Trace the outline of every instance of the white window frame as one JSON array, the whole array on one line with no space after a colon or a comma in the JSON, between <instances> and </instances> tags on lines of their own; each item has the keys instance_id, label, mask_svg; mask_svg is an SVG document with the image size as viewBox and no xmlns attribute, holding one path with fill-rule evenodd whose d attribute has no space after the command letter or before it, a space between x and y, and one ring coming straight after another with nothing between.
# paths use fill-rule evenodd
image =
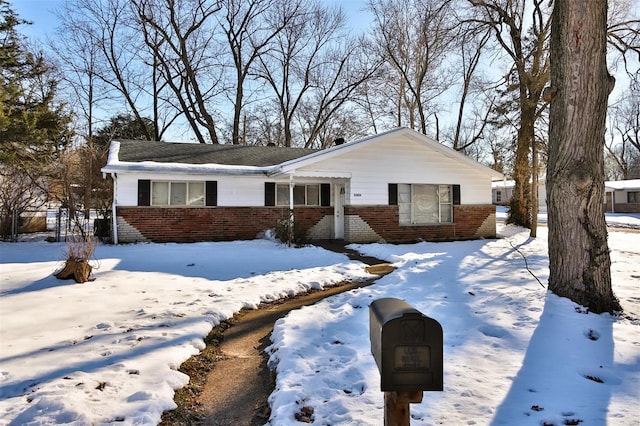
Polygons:
<instances>
[{"instance_id":1,"label":"white window frame","mask_svg":"<svg viewBox=\"0 0 640 426\"><path fill-rule=\"evenodd\" d=\"M162 181L151 181L150 206L185 206L194 207L205 206L206 188L206 183L203 181ZM185 193L184 195L185 199L184 203L172 203L172 189L174 185L185 184ZM167 196L166 203L162 202L154 202L155 186L160 184L167 185ZM202 194L190 201L190 196L197 185L201 185L202 189Z\"/></svg>"},{"instance_id":2,"label":"white window frame","mask_svg":"<svg viewBox=\"0 0 640 426\"><path fill-rule=\"evenodd\" d=\"M426 225L449 224L453 223L453 189L452 185L435 184L398 184L398 193L399 219L401 225ZM431 190L437 198L437 221L433 220L425 220L420 218L419 207L414 203L417 197L416 193L424 189Z\"/></svg>"},{"instance_id":3,"label":"white window frame","mask_svg":"<svg viewBox=\"0 0 640 426\"><path fill-rule=\"evenodd\" d=\"M321 205L321 184L294 184L294 206L307 206L316 207ZM276 199L275 205L289 207L289 183L286 184L276 184ZM296 188L299 191L302 186L304 189L304 203L295 203ZM316 187L317 200L309 200L309 187ZM279 197L283 194L286 194L286 197Z\"/></svg>"}]
</instances>

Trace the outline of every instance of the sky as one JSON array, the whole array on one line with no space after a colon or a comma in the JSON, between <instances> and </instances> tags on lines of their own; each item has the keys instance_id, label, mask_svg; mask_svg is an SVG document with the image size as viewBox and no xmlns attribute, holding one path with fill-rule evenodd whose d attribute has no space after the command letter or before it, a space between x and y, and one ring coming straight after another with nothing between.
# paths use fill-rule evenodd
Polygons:
<instances>
[{"instance_id":1,"label":"sky","mask_svg":"<svg viewBox=\"0 0 640 426\"><path fill-rule=\"evenodd\" d=\"M62 0L9 0L15 12L22 18L32 22L32 25L24 25L19 28L20 32L36 40L44 41L47 34L52 35L57 25L57 18L54 13L54 9L65 2Z\"/></svg>"},{"instance_id":2,"label":"sky","mask_svg":"<svg viewBox=\"0 0 640 426\"><path fill-rule=\"evenodd\" d=\"M57 19L54 10L64 4L65 0L9 0L14 10L24 19L31 21L33 25L27 25L20 28L21 32L28 36L41 41L45 39L47 35L53 35L57 25ZM366 0L323 0L326 4L341 6L349 16L351 25L357 28L363 28L367 26L371 19L364 10L366 4Z\"/></svg>"},{"instance_id":3,"label":"sky","mask_svg":"<svg viewBox=\"0 0 640 426\"><path fill-rule=\"evenodd\" d=\"M314 425L381 425L384 411L379 374L369 342L369 304L382 297L399 298L440 323L444 333L444 392L425 392L422 404L410 404L412 425L559 425L567 424L637 426L640 413L640 303L637 292L640 269L639 233L609 231L613 288L625 311L624 316L596 315L543 289L525 267L524 255L530 271L545 284L548 278L547 227L540 226L537 239L530 239L526 229L498 224L499 239L441 243L351 245L361 252L392 262L396 270L370 286L333 296L317 304L294 311L276 323L267 352L276 377L275 391L269 396L271 426L290 426L303 406L312 408ZM181 363L204 348L203 339L212 327L244 308L349 279L354 280L369 277L363 264L317 247L291 248L268 239L219 243L99 245L92 263L95 281L82 284L58 280L51 274L63 264L65 243L45 243L42 234L18 243L0 243L0 425L156 425L163 411L175 408L174 390L185 385L189 378L177 370ZM609 215L607 223L640 229L640 215Z\"/></svg>"},{"instance_id":4,"label":"sky","mask_svg":"<svg viewBox=\"0 0 640 426\"><path fill-rule=\"evenodd\" d=\"M54 37L56 28L58 24L54 10L62 6L66 0L9 0L20 17L31 21L33 25L25 25L20 28L21 32L26 35L37 45L46 45L47 37ZM372 21L371 13L366 11L367 0L320 0L329 5L342 7L348 18L349 22L348 26L359 31L366 31ZM609 102L615 102L627 92L629 80L620 64L618 71L613 70L617 81L613 91L609 98ZM445 109L441 111L441 125L446 127L455 121L455 108L446 109L446 105L456 105L458 101L457 96L452 92L448 92L443 95L445 99L442 103ZM175 140L195 142L196 137L185 123L175 124L166 136L165 140ZM631 68L637 69L639 64L635 56L630 55L629 63ZM103 116L104 121L111 116L112 111L109 109L98 114ZM640 7L640 2L635 2L636 15ZM492 69L491 64L488 69Z\"/></svg>"}]
</instances>

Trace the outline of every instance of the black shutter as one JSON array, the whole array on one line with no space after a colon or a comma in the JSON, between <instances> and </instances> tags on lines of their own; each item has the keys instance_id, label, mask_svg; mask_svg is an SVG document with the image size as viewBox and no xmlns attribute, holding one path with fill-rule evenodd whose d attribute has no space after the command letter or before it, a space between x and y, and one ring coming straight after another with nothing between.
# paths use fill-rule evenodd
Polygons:
<instances>
[{"instance_id":1,"label":"black shutter","mask_svg":"<svg viewBox=\"0 0 640 426\"><path fill-rule=\"evenodd\" d=\"M388 193L389 205L398 205L398 184L394 184L390 183L389 185L388 183Z\"/></svg>"},{"instance_id":2,"label":"black shutter","mask_svg":"<svg viewBox=\"0 0 640 426\"><path fill-rule=\"evenodd\" d=\"M457 185L452 185L452 191L453 205L460 205L460 200L461 202L460 195L460 185L459 185L455 184Z\"/></svg>"},{"instance_id":3,"label":"black shutter","mask_svg":"<svg viewBox=\"0 0 640 426\"><path fill-rule=\"evenodd\" d=\"M138 206L150 206L151 192L150 180L138 180Z\"/></svg>"},{"instance_id":4,"label":"black shutter","mask_svg":"<svg viewBox=\"0 0 640 426\"><path fill-rule=\"evenodd\" d=\"M205 206L217 206L217 181L206 181L205 186Z\"/></svg>"},{"instance_id":5,"label":"black shutter","mask_svg":"<svg viewBox=\"0 0 640 426\"><path fill-rule=\"evenodd\" d=\"M275 206L276 188L276 184L273 182L265 182L265 206Z\"/></svg>"},{"instance_id":6,"label":"black shutter","mask_svg":"<svg viewBox=\"0 0 640 426\"><path fill-rule=\"evenodd\" d=\"M330 206L331 204L330 200L331 188L330 184L324 183L320 185L320 202L321 206Z\"/></svg>"}]
</instances>

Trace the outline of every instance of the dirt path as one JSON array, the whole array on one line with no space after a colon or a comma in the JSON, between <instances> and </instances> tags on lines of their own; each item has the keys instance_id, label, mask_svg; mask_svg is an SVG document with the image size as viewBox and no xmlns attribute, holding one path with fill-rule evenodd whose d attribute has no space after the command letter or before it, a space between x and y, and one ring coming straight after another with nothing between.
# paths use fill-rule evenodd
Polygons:
<instances>
[{"instance_id":1,"label":"dirt path","mask_svg":"<svg viewBox=\"0 0 640 426\"><path fill-rule=\"evenodd\" d=\"M347 253L351 258L360 260L370 265L367 270L375 275L368 281L349 283L342 283L326 289L263 305L254 310L243 310L231 320L215 328L207 338L207 348L201 353L183 364L180 369L191 377L191 381L186 387L177 391L175 400L178 405L176 410L164 413L161 425L202 425L219 426L242 425L250 426L264 425L270 414L267 399L274 387L274 378L267 366L268 355L263 351L270 343L270 336L275 322L286 315L289 311L313 304L329 296L372 284L383 275L393 271L392 267L375 258L366 258L337 245L326 248Z\"/></svg>"}]
</instances>

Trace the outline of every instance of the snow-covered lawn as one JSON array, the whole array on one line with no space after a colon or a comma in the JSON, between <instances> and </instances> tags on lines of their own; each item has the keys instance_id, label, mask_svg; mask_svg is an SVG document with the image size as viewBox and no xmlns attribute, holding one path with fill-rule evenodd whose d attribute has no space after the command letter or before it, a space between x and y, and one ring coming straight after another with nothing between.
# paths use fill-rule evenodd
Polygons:
<instances>
[{"instance_id":1,"label":"snow-covered lawn","mask_svg":"<svg viewBox=\"0 0 640 426\"><path fill-rule=\"evenodd\" d=\"M412 424L474 424L563 425L565 421L582 420L584 424L639 425L640 409L640 233L610 232L613 286L626 312L621 318L583 313L574 303L548 293L524 267L523 253L533 273L546 285L548 270L545 227L539 228L539 238L531 240L523 229L498 225L504 239L405 245L355 245L360 251L393 262L398 269L374 285L335 296L316 305L295 311L277 323L269 351L272 365L277 371L277 390L271 395L272 425L291 425L302 406L312 407L314 424L382 425L383 401L377 368L369 350L368 305L379 297L401 298L441 323L444 330L445 392L425 392L423 403L411 405ZM83 284L57 280L51 275L60 265L65 245L40 242L0 243L0 424L157 424L163 411L173 408L173 390L187 383L187 377L177 371L179 364L203 347L203 338L214 325L246 307L343 280L368 277L362 264L316 247L290 248L265 240L243 242L184 244L145 244L98 247L94 282Z\"/></svg>"}]
</instances>

